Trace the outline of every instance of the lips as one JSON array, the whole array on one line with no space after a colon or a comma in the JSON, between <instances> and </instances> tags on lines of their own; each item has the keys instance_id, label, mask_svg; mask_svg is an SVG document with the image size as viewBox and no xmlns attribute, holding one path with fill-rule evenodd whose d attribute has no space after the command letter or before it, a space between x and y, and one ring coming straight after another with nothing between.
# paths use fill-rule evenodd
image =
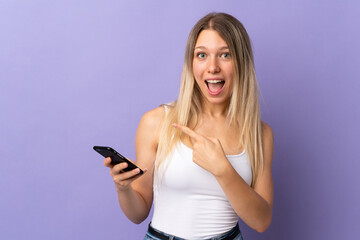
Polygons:
<instances>
[{"instance_id":1,"label":"lips","mask_svg":"<svg viewBox=\"0 0 360 240\"><path fill-rule=\"evenodd\" d=\"M225 80L221 79L206 79L205 82L206 83L209 94L213 96L218 95L220 94L223 89L225 84Z\"/></svg>"}]
</instances>

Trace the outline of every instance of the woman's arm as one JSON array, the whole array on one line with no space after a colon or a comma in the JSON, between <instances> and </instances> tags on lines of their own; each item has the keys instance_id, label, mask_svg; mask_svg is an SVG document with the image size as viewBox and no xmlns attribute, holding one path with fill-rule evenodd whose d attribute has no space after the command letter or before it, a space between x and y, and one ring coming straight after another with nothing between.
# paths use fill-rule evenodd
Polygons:
<instances>
[{"instance_id":1,"label":"woman's arm","mask_svg":"<svg viewBox=\"0 0 360 240\"><path fill-rule=\"evenodd\" d=\"M213 174L216 178L223 190L236 213L247 225L259 232L264 232L270 225L272 216L273 194L273 183L271 166L273 153L273 135L271 127L265 123L262 123L264 162L264 169L259 174L255 182L254 189L250 187L236 171L226 157L219 140L214 138L203 136L184 126L177 124L173 126L178 128L191 137L193 144L193 161L200 166Z\"/></svg>"},{"instance_id":2,"label":"woman's arm","mask_svg":"<svg viewBox=\"0 0 360 240\"><path fill-rule=\"evenodd\" d=\"M144 175L134 177L136 174L135 170L125 173L121 173L119 172L127 166L120 164L113 166L109 166L109 159L105 159L105 165L111 168L111 174L115 183L119 202L121 208L128 219L137 224L138 224L145 220L149 213L151 208L153 197L153 171L159 135L160 125L164 116L164 109L160 107L145 113L140 122L136 135L135 145L136 157L136 164L142 169L146 169Z\"/></svg>"},{"instance_id":3,"label":"woman's arm","mask_svg":"<svg viewBox=\"0 0 360 240\"><path fill-rule=\"evenodd\" d=\"M264 164L264 169L259 174L255 182L254 189L249 186L235 170L231 165L221 174L216 177L219 183L224 191L232 206L240 218L248 225L259 232L263 232L270 226L272 217L273 195L272 161L273 155L273 133L271 127L265 123L262 124L263 140Z\"/></svg>"}]
</instances>

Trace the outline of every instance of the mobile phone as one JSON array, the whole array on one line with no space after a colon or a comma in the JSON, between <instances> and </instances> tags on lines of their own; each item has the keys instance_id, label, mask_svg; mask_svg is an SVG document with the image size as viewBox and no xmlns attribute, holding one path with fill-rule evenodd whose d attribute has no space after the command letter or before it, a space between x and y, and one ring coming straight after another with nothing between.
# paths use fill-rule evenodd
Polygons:
<instances>
[{"instance_id":1,"label":"mobile phone","mask_svg":"<svg viewBox=\"0 0 360 240\"><path fill-rule=\"evenodd\" d=\"M93 149L104 157L106 158L109 157L111 158L111 164L115 165L124 162L126 162L128 165L129 166L122 170L125 172L130 171L134 169L138 168L138 167L126 158L112 148L111 147L103 146L94 146ZM144 173L143 172L139 167L140 172L139 173L140 175Z\"/></svg>"}]
</instances>

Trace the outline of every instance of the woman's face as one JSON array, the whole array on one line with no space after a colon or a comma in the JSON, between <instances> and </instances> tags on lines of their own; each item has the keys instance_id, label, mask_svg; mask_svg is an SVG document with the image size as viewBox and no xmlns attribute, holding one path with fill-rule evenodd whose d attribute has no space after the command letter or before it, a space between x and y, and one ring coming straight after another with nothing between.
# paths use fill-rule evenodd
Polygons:
<instances>
[{"instance_id":1,"label":"woman's face","mask_svg":"<svg viewBox=\"0 0 360 240\"><path fill-rule=\"evenodd\" d=\"M218 104L226 102L230 97L232 92L233 78L233 61L226 43L215 30L202 30L200 33L196 42L194 50L193 67L193 74L203 96L209 103Z\"/></svg>"}]
</instances>

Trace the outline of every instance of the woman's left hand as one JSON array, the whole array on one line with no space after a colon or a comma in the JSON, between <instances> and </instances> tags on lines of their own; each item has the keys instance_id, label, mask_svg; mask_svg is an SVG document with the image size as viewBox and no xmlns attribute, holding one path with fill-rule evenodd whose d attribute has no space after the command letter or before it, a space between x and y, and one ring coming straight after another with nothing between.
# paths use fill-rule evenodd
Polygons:
<instances>
[{"instance_id":1,"label":"woman's left hand","mask_svg":"<svg viewBox=\"0 0 360 240\"><path fill-rule=\"evenodd\" d=\"M211 173L215 176L220 176L224 171L230 164L225 154L219 139L205 136L199 134L187 127L176 123L174 123L173 126L189 136L193 144L193 162Z\"/></svg>"}]
</instances>

